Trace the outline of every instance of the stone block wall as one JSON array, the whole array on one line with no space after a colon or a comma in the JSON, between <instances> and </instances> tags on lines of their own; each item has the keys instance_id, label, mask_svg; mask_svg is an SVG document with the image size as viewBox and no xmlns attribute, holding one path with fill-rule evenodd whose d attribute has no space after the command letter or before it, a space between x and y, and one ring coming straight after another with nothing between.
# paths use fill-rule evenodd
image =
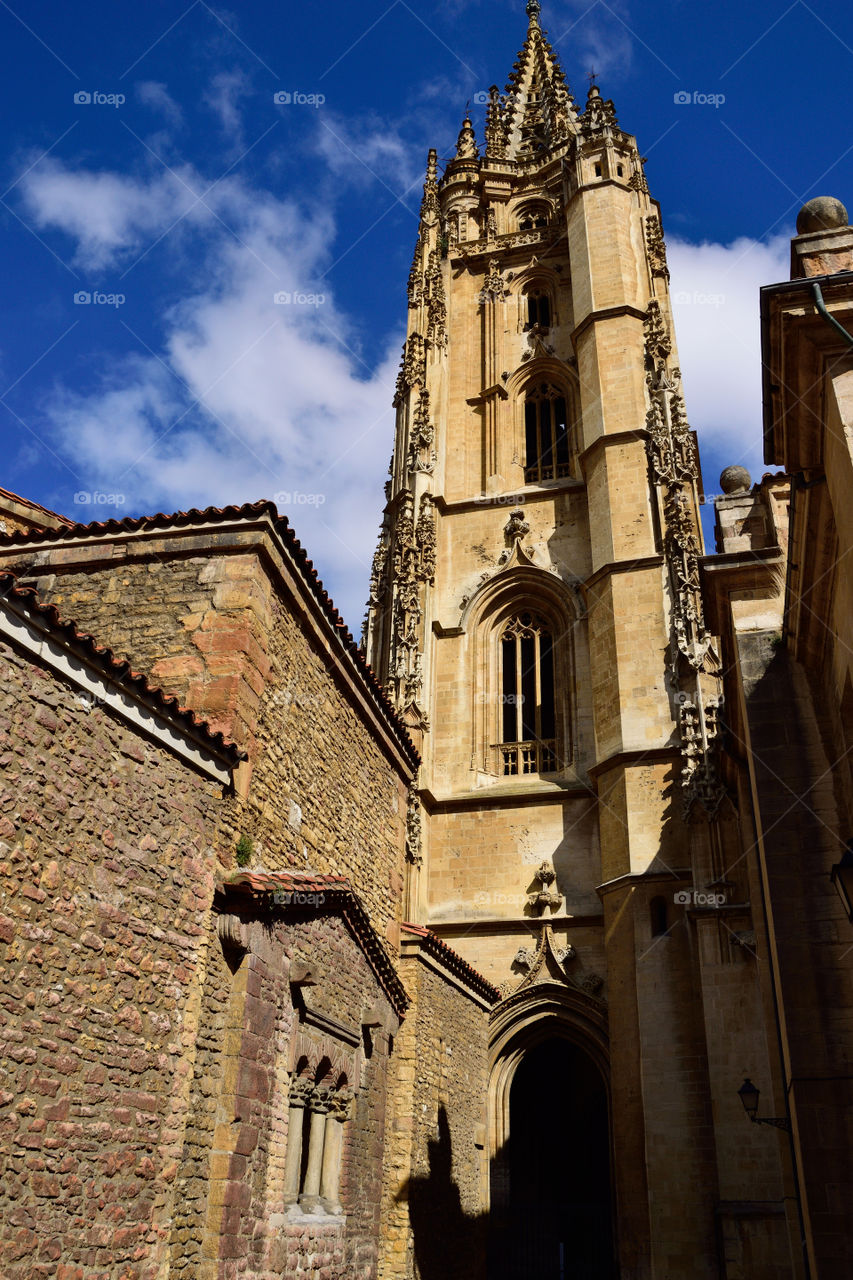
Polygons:
<instances>
[{"instance_id":1,"label":"stone block wall","mask_svg":"<svg viewBox=\"0 0 853 1280\"><path fill-rule=\"evenodd\" d=\"M386 1184L383 1199L380 1280L477 1280L485 1274L487 1161L484 1148L488 1075L488 1005L442 971L405 933L401 974L412 1003L397 1040L391 1066L388 1137L385 1159Z\"/></svg>"},{"instance_id":2,"label":"stone block wall","mask_svg":"<svg viewBox=\"0 0 853 1280\"><path fill-rule=\"evenodd\" d=\"M101 549L69 543L36 555L7 547L2 557L65 616L139 668L250 753L245 798L223 812L220 839L231 854L240 836L250 837L256 849L256 861L269 869L332 871L350 878L379 932L393 952L403 896L406 798L413 766L398 749L393 761L336 666L335 645L275 579L251 529L241 536L252 546L218 544L215 531L201 539L182 531L131 543L107 557Z\"/></svg>"},{"instance_id":3,"label":"stone block wall","mask_svg":"<svg viewBox=\"0 0 853 1280\"><path fill-rule=\"evenodd\" d=\"M148 1280L164 1274L199 1013L194 996L209 942L205 927L217 871L209 820L222 788L147 740L4 643L0 652L0 1119L0 1251L4 1280L56 1277L73 1280L105 1275Z\"/></svg>"}]
</instances>

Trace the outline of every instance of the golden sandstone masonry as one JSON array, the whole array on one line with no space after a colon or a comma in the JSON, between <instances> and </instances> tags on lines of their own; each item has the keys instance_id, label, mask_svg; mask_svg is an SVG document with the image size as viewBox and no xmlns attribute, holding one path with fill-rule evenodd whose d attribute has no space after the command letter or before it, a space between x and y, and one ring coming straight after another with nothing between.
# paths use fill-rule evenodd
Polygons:
<instances>
[{"instance_id":1,"label":"golden sandstone masonry","mask_svg":"<svg viewBox=\"0 0 853 1280\"><path fill-rule=\"evenodd\" d=\"M800 212L789 281L762 290L766 461L781 470L756 483L737 466L721 477L715 554L705 553L699 520L703 487L678 366L661 211L649 192L638 147L596 85L576 103L529 0L527 36L505 93L491 89L483 149L467 116L444 174L431 151L408 293L408 326L396 392L397 432L361 650L356 646L290 527L269 502L83 525L0 490L0 1266L2 1280L565 1280L847 1280L853 1270L851 1116L853 885L850 495L853 484L853 235L841 202L821 197Z\"/></svg>"}]
</instances>

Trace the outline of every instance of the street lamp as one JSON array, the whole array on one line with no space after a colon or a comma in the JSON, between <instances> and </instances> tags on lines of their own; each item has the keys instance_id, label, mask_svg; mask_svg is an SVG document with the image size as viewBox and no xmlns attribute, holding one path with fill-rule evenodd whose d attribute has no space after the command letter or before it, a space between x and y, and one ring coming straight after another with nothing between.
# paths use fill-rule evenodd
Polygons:
<instances>
[{"instance_id":1,"label":"street lamp","mask_svg":"<svg viewBox=\"0 0 853 1280\"><path fill-rule=\"evenodd\" d=\"M790 1132L790 1124L788 1118L761 1117L757 1115L760 1092L749 1078L745 1078L744 1082L738 1092L745 1111L752 1123L766 1124Z\"/></svg>"},{"instance_id":2,"label":"street lamp","mask_svg":"<svg viewBox=\"0 0 853 1280\"><path fill-rule=\"evenodd\" d=\"M832 866L831 873L831 880L840 897L849 920L853 921L853 840L849 840L839 863Z\"/></svg>"}]
</instances>

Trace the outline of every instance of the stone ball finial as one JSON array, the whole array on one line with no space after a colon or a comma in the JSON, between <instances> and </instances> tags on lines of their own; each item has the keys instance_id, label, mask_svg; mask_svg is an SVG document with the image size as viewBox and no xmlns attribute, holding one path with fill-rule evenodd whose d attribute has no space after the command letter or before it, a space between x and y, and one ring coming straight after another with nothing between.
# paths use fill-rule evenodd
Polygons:
<instances>
[{"instance_id":1,"label":"stone ball finial","mask_svg":"<svg viewBox=\"0 0 853 1280\"><path fill-rule=\"evenodd\" d=\"M528 0L526 7L527 16L532 20L538 20L541 10L541 6L538 0Z\"/></svg>"},{"instance_id":2,"label":"stone ball finial","mask_svg":"<svg viewBox=\"0 0 853 1280\"><path fill-rule=\"evenodd\" d=\"M723 470L720 477L720 487L726 496L750 490L752 483L751 475L745 467L738 465L732 465Z\"/></svg>"},{"instance_id":3,"label":"stone ball finial","mask_svg":"<svg viewBox=\"0 0 853 1280\"><path fill-rule=\"evenodd\" d=\"M848 216L847 209L841 201L833 197L819 196L808 201L799 212L796 225L798 235L836 229L848 226Z\"/></svg>"}]
</instances>

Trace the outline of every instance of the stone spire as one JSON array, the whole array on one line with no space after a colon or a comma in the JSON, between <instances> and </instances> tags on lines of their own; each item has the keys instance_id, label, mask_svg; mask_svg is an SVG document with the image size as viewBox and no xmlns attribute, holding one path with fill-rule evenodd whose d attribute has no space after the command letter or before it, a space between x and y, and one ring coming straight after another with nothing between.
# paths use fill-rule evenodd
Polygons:
<instances>
[{"instance_id":1,"label":"stone spire","mask_svg":"<svg viewBox=\"0 0 853 1280\"><path fill-rule=\"evenodd\" d=\"M577 131L577 114L562 68L539 23L540 7L538 0L529 0L526 7L529 23L526 41L514 65L503 98L493 89L490 99L486 121L487 154L490 158L528 161L545 155Z\"/></svg>"}]
</instances>

